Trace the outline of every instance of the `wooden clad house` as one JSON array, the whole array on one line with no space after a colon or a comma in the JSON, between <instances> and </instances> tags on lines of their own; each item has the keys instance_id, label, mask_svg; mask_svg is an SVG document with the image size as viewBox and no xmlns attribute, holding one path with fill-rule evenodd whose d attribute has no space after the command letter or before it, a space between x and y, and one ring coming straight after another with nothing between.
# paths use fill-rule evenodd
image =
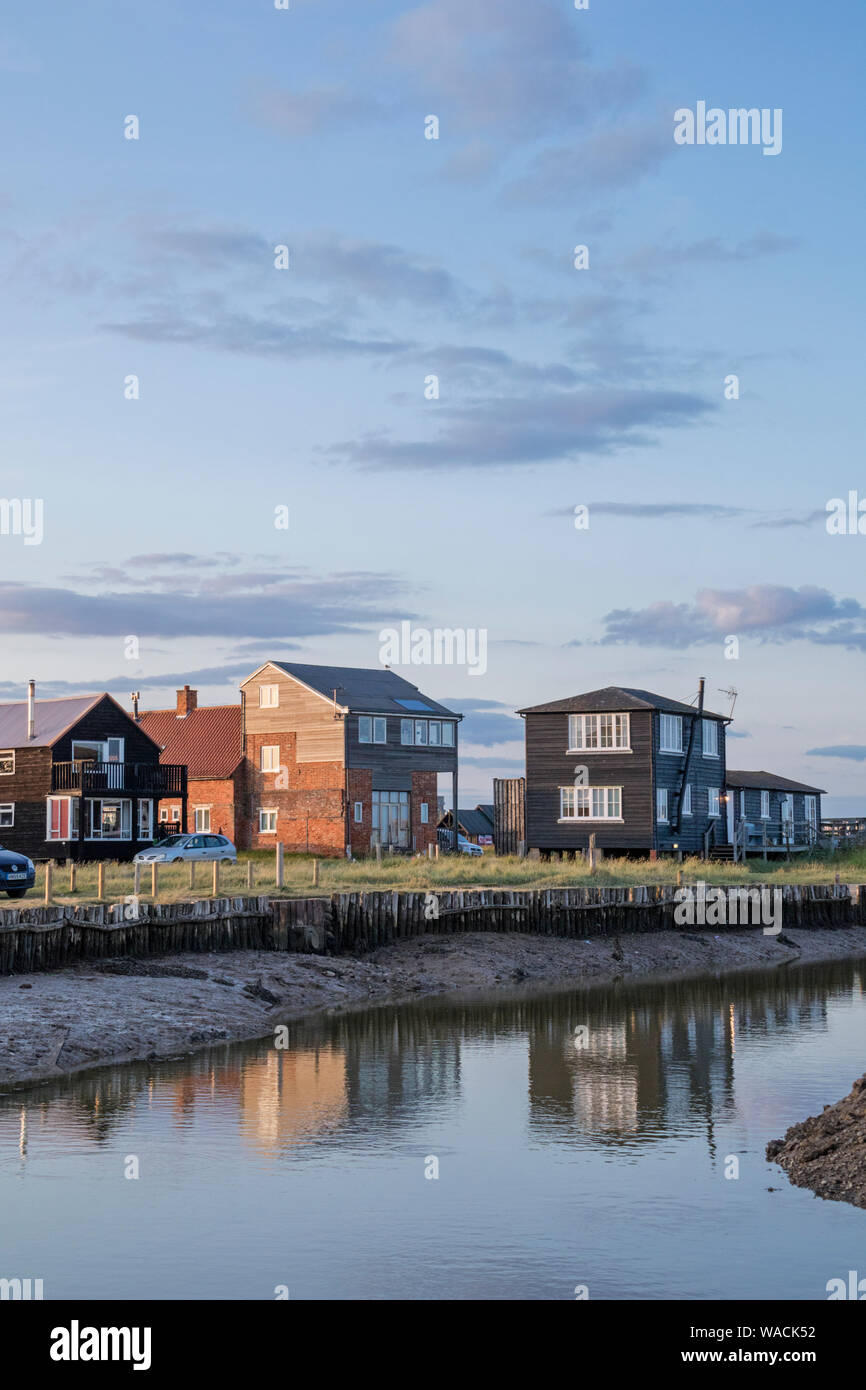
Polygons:
<instances>
[{"instance_id":1,"label":"wooden clad house","mask_svg":"<svg viewBox=\"0 0 866 1390\"><path fill-rule=\"evenodd\" d=\"M106 693L37 701L33 681L26 701L0 704L0 844L34 859L127 859L154 840L156 802L168 793L185 809L186 767L161 764L158 744Z\"/></svg>"},{"instance_id":2,"label":"wooden clad house","mask_svg":"<svg viewBox=\"0 0 866 1390\"><path fill-rule=\"evenodd\" d=\"M592 832L598 847L618 854L701 853L730 857L726 812L725 717L703 709L703 685L697 707L638 689L611 687L520 710L525 722L526 777L525 796L525 833L527 849L541 852L586 850Z\"/></svg>"},{"instance_id":3,"label":"wooden clad house","mask_svg":"<svg viewBox=\"0 0 866 1390\"><path fill-rule=\"evenodd\" d=\"M248 767L245 803L246 847L265 848L280 840L289 851L323 854L368 854L376 845L423 852L436 838L438 775L451 774L454 801L457 797L458 727L460 717L387 668L369 669L268 661L241 684L243 749Z\"/></svg>"},{"instance_id":4,"label":"wooden clad house","mask_svg":"<svg viewBox=\"0 0 866 1390\"><path fill-rule=\"evenodd\" d=\"M821 789L764 771L727 770L729 837L737 848L738 856L754 853L764 856L804 852L814 847L818 841L821 825L821 796L826 793Z\"/></svg>"},{"instance_id":5,"label":"wooden clad house","mask_svg":"<svg viewBox=\"0 0 866 1390\"><path fill-rule=\"evenodd\" d=\"M494 816L493 805L479 804L473 809L461 808L458 817L458 831L467 840L482 847L493 845ZM450 809L439 817L438 828L450 831L453 823Z\"/></svg>"},{"instance_id":6,"label":"wooden clad house","mask_svg":"<svg viewBox=\"0 0 866 1390\"><path fill-rule=\"evenodd\" d=\"M186 684L176 695L176 706L170 709L142 712L138 717L139 726L161 747L160 762L186 764L188 771L188 802L185 816L178 797L162 798L158 808L158 831L160 835L183 832L220 832L236 843L242 828L239 818L243 808L246 780L242 741L242 714L240 701L233 705L199 706L197 692Z\"/></svg>"}]
</instances>

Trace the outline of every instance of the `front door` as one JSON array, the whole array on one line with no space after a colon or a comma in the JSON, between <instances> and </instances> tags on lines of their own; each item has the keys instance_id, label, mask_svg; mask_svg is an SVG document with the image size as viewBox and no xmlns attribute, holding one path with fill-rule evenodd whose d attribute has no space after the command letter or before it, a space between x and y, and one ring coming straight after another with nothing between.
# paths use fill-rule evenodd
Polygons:
<instances>
[{"instance_id":1,"label":"front door","mask_svg":"<svg viewBox=\"0 0 866 1390\"><path fill-rule=\"evenodd\" d=\"M781 799L782 844L792 844L794 837L793 806L793 797L790 795L785 795Z\"/></svg>"}]
</instances>

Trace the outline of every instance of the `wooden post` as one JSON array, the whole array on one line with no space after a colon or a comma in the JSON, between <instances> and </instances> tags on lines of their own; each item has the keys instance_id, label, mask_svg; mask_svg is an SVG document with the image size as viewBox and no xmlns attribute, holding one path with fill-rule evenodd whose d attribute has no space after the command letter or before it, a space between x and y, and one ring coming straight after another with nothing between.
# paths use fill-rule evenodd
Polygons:
<instances>
[{"instance_id":1,"label":"wooden post","mask_svg":"<svg viewBox=\"0 0 866 1390\"><path fill-rule=\"evenodd\" d=\"M140 895L141 881L141 864L137 861L134 865L134 879L133 890L134 896L138 897Z\"/></svg>"},{"instance_id":2,"label":"wooden post","mask_svg":"<svg viewBox=\"0 0 866 1390\"><path fill-rule=\"evenodd\" d=\"M593 831L589 836L588 855L590 872L594 871L597 863L596 854L596 835Z\"/></svg>"},{"instance_id":3,"label":"wooden post","mask_svg":"<svg viewBox=\"0 0 866 1390\"><path fill-rule=\"evenodd\" d=\"M254 886L254 862L252 858L248 860L247 867L247 885L250 890L252 890Z\"/></svg>"},{"instance_id":4,"label":"wooden post","mask_svg":"<svg viewBox=\"0 0 866 1390\"><path fill-rule=\"evenodd\" d=\"M312 882L313 886L318 886L319 882L319 863L318 859L314 859L312 869Z\"/></svg>"},{"instance_id":5,"label":"wooden post","mask_svg":"<svg viewBox=\"0 0 866 1390\"><path fill-rule=\"evenodd\" d=\"M189 861L189 885L190 889L195 889L195 873L196 865L195 861Z\"/></svg>"},{"instance_id":6,"label":"wooden post","mask_svg":"<svg viewBox=\"0 0 866 1390\"><path fill-rule=\"evenodd\" d=\"M220 863L218 859L213 860L212 897L217 897L219 893L219 885Z\"/></svg>"},{"instance_id":7,"label":"wooden post","mask_svg":"<svg viewBox=\"0 0 866 1390\"><path fill-rule=\"evenodd\" d=\"M154 902L158 899L158 894L159 864L154 861L151 865L151 895Z\"/></svg>"},{"instance_id":8,"label":"wooden post","mask_svg":"<svg viewBox=\"0 0 866 1390\"><path fill-rule=\"evenodd\" d=\"M377 843L375 847L377 864L381 864L382 860L382 848L381 843Z\"/></svg>"},{"instance_id":9,"label":"wooden post","mask_svg":"<svg viewBox=\"0 0 866 1390\"><path fill-rule=\"evenodd\" d=\"M681 868L677 870L676 879L676 883L678 888L683 885L683 871Z\"/></svg>"},{"instance_id":10,"label":"wooden post","mask_svg":"<svg viewBox=\"0 0 866 1390\"><path fill-rule=\"evenodd\" d=\"M69 865L69 892L73 894L76 890L77 867L76 863L73 859Z\"/></svg>"},{"instance_id":11,"label":"wooden post","mask_svg":"<svg viewBox=\"0 0 866 1390\"><path fill-rule=\"evenodd\" d=\"M104 898L105 866L103 861L99 861L97 868L97 897L100 901Z\"/></svg>"},{"instance_id":12,"label":"wooden post","mask_svg":"<svg viewBox=\"0 0 866 1390\"><path fill-rule=\"evenodd\" d=\"M284 848L282 842L278 842L276 846L276 887L282 888L284 883Z\"/></svg>"},{"instance_id":13,"label":"wooden post","mask_svg":"<svg viewBox=\"0 0 866 1390\"><path fill-rule=\"evenodd\" d=\"M435 847L433 843L428 844L428 858L432 861L435 857Z\"/></svg>"},{"instance_id":14,"label":"wooden post","mask_svg":"<svg viewBox=\"0 0 866 1390\"><path fill-rule=\"evenodd\" d=\"M45 872L44 901L46 905L51 903L52 897L53 861L49 859L46 863Z\"/></svg>"}]
</instances>

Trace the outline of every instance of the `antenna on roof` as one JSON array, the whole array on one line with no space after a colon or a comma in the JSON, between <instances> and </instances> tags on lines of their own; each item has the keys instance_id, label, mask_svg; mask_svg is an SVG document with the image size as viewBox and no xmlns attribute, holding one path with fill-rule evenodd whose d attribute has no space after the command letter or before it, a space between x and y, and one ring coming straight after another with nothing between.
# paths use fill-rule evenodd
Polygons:
<instances>
[{"instance_id":1,"label":"antenna on roof","mask_svg":"<svg viewBox=\"0 0 866 1390\"><path fill-rule=\"evenodd\" d=\"M731 704L728 718L732 720L735 705L738 694L739 693L735 687L732 686L727 689L719 688L719 693L723 693L731 700Z\"/></svg>"}]
</instances>

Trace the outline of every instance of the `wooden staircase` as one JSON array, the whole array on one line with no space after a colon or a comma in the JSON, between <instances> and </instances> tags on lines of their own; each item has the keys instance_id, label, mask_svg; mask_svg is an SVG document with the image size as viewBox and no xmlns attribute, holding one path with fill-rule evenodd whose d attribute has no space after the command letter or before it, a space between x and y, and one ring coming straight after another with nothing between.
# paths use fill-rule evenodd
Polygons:
<instances>
[{"instance_id":1,"label":"wooden staircase","mask_svg":"<svg viewBox=\"0 0 866 1390\"><path fill-rule=\"evenodd\" d=\"M715 861L723 861L734 862L734 848L732 844L727 843L712 844L709 848L708 859Z\"/></svg>"}]
</instances>

